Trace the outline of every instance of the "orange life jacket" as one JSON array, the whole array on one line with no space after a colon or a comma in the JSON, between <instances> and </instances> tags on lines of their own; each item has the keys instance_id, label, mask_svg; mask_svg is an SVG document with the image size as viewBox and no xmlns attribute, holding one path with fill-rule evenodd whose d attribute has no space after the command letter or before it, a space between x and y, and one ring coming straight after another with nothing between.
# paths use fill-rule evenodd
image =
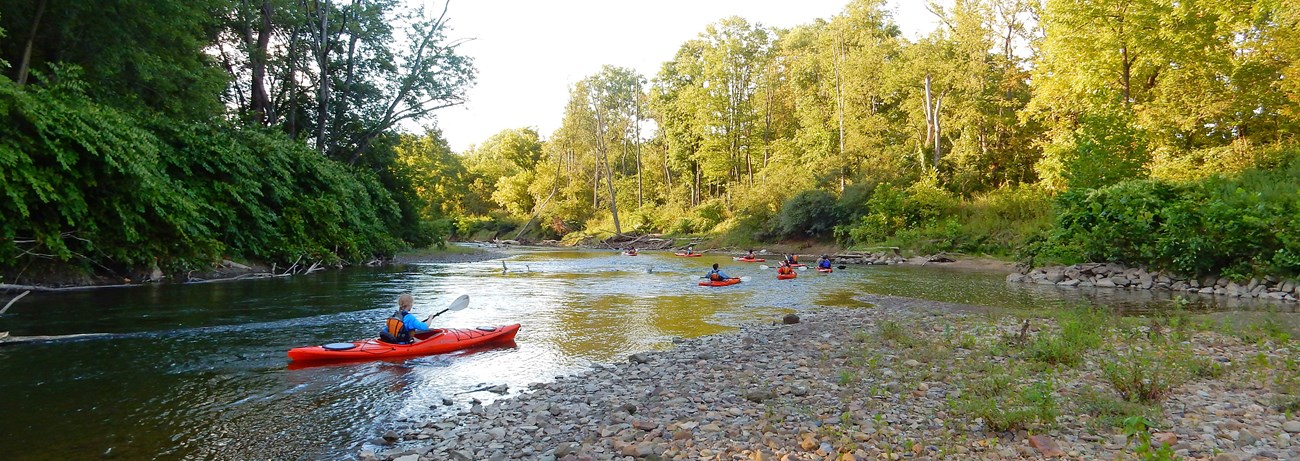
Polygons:
<instances>
[{"instance_id":1,"label":"orange life jacket","mask_svg":"<svg viewBox=\"0 0 1300 461\"><path fill-rule=\"evenodd\" d=\"M406 327L404 322L405 312L400 309L386 320L386 328L385 332L394 342L401 343L409 343L412 339L410 332Z\"/></svg>"}]
</instances>

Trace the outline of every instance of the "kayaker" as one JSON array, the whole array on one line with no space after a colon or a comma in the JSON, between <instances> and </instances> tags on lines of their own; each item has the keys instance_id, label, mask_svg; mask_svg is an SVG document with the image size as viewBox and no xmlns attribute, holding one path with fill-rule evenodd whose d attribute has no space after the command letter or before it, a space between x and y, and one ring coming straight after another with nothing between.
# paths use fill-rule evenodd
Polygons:
<instances>
[{"instance_id":1,"label":"kayaker","mask_svg":"<svg viewBox=\"0 0 1300 461\"><path fill-rule=\"evenodd\" d=\"M686 249L686 254L689 255L694 254L693 249L694 245L693 244L689 244Z\"/></svg>"},{"instance_id":2,"label":"kayaker","mask_svg":"<svg viewBox=\"0 0 1300 461\"><path fill-rule=\"evenodd\" d=\"M794 273L794 269L787 263L783 261L779 265L778 270L778 274L784 275L788 275Z\"/></svg>"},{"instance_id":3,"label":"kayaker","mask_svg":"<svg viewBox=\"0 0 1300 461\"><path fill-rule=\"evenodd\" d=\"M744 259L756 259L756 257L754 251L755 250L749 249L746 256L745 255Z\"/></svg>"},{"instance_id":4,"label":"kayaker","mask_svg":"<svg viewBox=\"0 0 1300 461\"><path fill-rule=\"evenodd\" d=\"M785 258L785 263L789 265L793 265L798 263L797 256L798 255L792 254L788 254Z\"/></svg>"},{"instance_id":5,"label":"kayaker","mask_svg":"<svg viewBox=\"0 0 1300 461\"><path fill-rule=\"evenodd\" d=\"M709 280L714 281L724 281L730 279L728 276L719 269L719 264L715 263L712 266L712 270L707 276Z\"/></svg>"},{"instance_id":6,"label":"kayaker","mask_svg":"<svg viewBox=\"0 0 1300 461\"><path fill-rule=\"evenodd\" d=\"M386 325L380 334L380 341L398 344L405 344L414 342L413 333L430 330L429 326L410 312L413 305L413 297L409 294L402 294L398 299L399 309L386 320Z\"/></svg>"},{"instance_id":7,"label":"kayaker","mask_svg":"<svg viewBox=\"0 0 1300 461\"><path fill-rule=\"evenodd\" d=\"M831 269L832 265L828 255L822 255L822 256L817 266L821 269Z\"/></svg>"}]
</instances>

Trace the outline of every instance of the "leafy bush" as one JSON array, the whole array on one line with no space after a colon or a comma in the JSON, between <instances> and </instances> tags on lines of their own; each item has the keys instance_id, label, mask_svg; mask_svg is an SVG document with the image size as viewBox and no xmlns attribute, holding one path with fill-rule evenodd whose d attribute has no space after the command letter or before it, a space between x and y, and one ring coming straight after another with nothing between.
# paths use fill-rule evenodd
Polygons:
<instances>
[{"instance_id":1,"label":"leafy bush","mask_svg":"<svg viewBox=\"0 0 1300 461\"><path fill-rule=\"evenodd\" d=\"M826 236L833 228L837 222L839 215L836 205L836 198L829 192L819 189L804 190L785 202L776 216L775 230L778 235L789 238L814 237Z\"/></svg>"},{"instance_id":2,"label":"leafy bush","mask_svg":"<svg viewBox=\"0 0 1300 461\"><path fill-rule=\"evenodd\" d=\"M0 79L0 175L1 212L9 218L0 223L0 267L18 267L34 262L84 270L130 271L155 263L166 270L204 269L224 257L241 256L285 264L301 257L327 262L356 261L393 253L404 244L395 236L405 219L390 190L373 171L332 162L279 132L237 129L221 122L185 123L172 120L144 120L92 102L83 95L76 80L70 77L53 86L31 85L21 89Z\"/></svg>"},{"instance_id":3,"label":"leafy bush","mask_svg":"<svg viewBox=\"0 0 1300 461\"><path fill-rule=\"evenodd\" d=\"M1037 425L1054 426L1059 412L1054 383L1049 379L1038 380L1025 384L1018 383L1011 377L1023 374L1018 371L1003 375L993 374L966 384L964 392L952 403L955 410L969 418L981 418L989 429L998 432L1012 431L1031 428Z\"/></svg>"},{"instance_id":4,"label":"leafy bush","mask_svg":"<svg viewBox=\"0 0 1300 461\"><path fill-rule=\"evenodd\" d=\"M1131 348L1102 362L1102 371L1103 379L1112 385L1122 398L1131 402L1149 403L1161 401L1176 388L1187 380L1187 370L1177 361L1172 359L1169 351L1156 348L1145 350Z\"/></svg>"},{"instance_id":5,"label":"leafy bush","mask_svg":"<svg viewBox=\"0 0 1300 461\"><path fill-rule=\"evenodd\" d=\"M1067 263L1082 261L1113 261L1195 275L1221 273L1237 278L1246 278L1253 274L1300 275L1300 219L1300 157L1294 152L1283 168L1264 170L1249 170L1233 178L1214 176L1195 183L1182 184L1151 180L1128 181L1098 189L1076 189L1060 195L1057 200L1058 211L1055 226L1026 250L1026 256Z\"/></svg>"}]
</instances>

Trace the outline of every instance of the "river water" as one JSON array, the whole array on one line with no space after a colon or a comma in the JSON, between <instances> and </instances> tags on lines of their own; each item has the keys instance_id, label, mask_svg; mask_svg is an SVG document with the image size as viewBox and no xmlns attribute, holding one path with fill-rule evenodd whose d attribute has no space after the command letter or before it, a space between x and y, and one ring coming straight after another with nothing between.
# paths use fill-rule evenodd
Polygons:
<instances>
[{"instance_id":1,"label":"river water","mask_svg":"<svg viewBox=\"0 0 1300 461\"><path fill-rule=\"evenodd\" d=\"M109 333L98 337L0 346L0 458L15 460L94 459L348 459L402 419L436 417L464 408L472 397L488 403L498 395L470 390L506 383L514 396L530 384L580 372L594 364L624 360L631 352L670 348L673 338L716 334L750 322L768 322L811 305L867 307L854 296L871 293L1016 309L1042 309L1093 304L1132 312L1168 307L1172 294L1115 290L1077 290L1006 284L1003 272L957 271L931 267L852 266L829 275L808 271L791 281L776 281L774 272L721 255L687 259L650 251L633 258L606 251L524 250L502 261L350 269L284 278L219 283L113 288L27 295L0 318L0 329L16 336ZM470 308L442 315L433 323L451 328L522 323L514 343L438 356L309 367L290 366L284 352L291 347L374 337L404 291L415 295L417 315L436 312L463 293L471 296ZM721 263L729 275L753 277L737 286L714 288L696 286L711 263ZM1208 298L1194 298L1193 307L1205 309L1261 309L1260 304L1221 305ZM1294 304L1272 306L1295 313Z\"/></svg>"}]
</instances>

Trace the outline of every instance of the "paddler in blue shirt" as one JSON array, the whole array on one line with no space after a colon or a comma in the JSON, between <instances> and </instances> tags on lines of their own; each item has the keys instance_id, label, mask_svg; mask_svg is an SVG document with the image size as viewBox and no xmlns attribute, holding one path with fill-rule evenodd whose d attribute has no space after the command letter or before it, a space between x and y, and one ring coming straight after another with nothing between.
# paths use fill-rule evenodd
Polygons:
<instances>
[{"instance_id":1,"label":"paddler in blue shirt","mask_svg":"<svg viewBox=\"0 0 1300 461\"><path fill-rule=\"evenodd\" d=\"M402 294L398 299L399 310L386 320L386 325L380 334L380 341L398 344L407 344L415 341L413 334L417 332L430 331L429 326L414 315L410 311L413 306L413 297L409 294Z\"/></svg>"}]
</instances>

